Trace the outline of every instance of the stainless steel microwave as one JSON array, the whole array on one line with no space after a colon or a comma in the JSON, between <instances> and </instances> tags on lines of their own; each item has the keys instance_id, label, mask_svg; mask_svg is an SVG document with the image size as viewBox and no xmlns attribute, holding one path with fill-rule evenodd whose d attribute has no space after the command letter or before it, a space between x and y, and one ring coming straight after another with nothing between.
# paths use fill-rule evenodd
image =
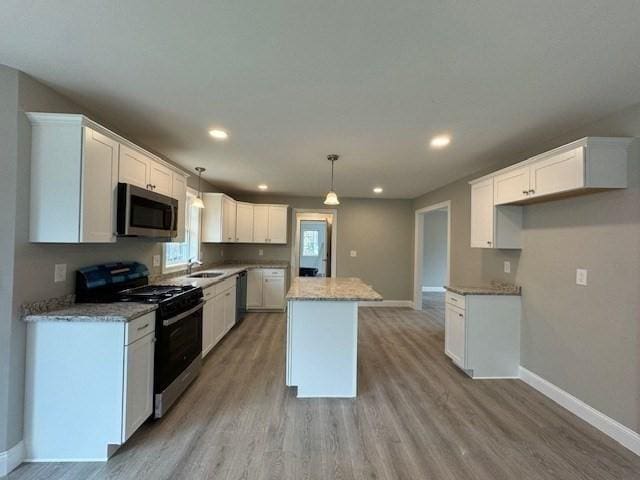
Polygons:
<instances>
[{"instance_id":1,"label":"stainless steel microwave","mask_svg":"<svg viewBox=\"0 0 640 480\"><path fill-rule=\"evenodd\" d=\"M117 216L116 223L118 236L129 236L148 237L168 240L177 236L178 214L178 200L137 186L125 183L118 183L117 194Z\"/></svg>"}]
</instances>

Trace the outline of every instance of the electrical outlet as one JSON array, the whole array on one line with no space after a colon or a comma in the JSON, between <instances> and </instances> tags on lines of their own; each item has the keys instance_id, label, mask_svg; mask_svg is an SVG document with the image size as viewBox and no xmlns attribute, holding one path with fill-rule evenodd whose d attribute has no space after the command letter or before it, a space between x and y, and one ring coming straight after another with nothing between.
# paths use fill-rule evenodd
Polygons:
<instances>
[{"instance_id":1,"label":"electrical outlet","mask_svg":"<svg viewBox=\"0 0 640 480\"><path fill-rule=\"evenodd\" d=\"M153 258L152 263L154 267L160 267L161 263L161 256L159 255L153 255Z\"/></svg>"},{"instance_id":2,"label":"electrical outlet","mask_svg":"<svg viewBox=\"0 0 640 480\"><path fill-rule=\"evenodd\" d=\"M258 249L258 254L259 256L263 256L263 249Z\"/></svg>"},{"instance_id":3,"label":"electrical outlet","mask_svg":"<svg viewBox=\"0 0 640 480\"><path fill-rule=\"evenodd\" d=\"M576 285L585 286L587 286L587 269L582 269L578 268L576 271Z\"/></svg>"},{"instance_id":4,"label":"electrical outlet","mask_svg":"<svg viewBox=\"0 0 640 480\"><path fill-rule=\"evenodd\" d=\"M357 257L357 251L355 250L351 250L350 252L350 256L353 257Z\"/></svg>"},{"instance_id":5,"label":"electrical outlet","mask_svg":"<svg viewBox=\"0 0 640 480\"><path fill-rule=\"evenodd\" d=\"M66 279L67 265L65 264L55 264L54 273L54 281L55 283L64 282Z\"/></svg>"},{"instance_id":6,"label":"electrical outlet","mask_svg":"<svg viewBox=\"0 0 640 480\"><path fill-rule=\"evenodd\" d=\"M504 261L504 273L509 273L511 272L511 268L510 261Z\"/></svg>"}]
</instances>

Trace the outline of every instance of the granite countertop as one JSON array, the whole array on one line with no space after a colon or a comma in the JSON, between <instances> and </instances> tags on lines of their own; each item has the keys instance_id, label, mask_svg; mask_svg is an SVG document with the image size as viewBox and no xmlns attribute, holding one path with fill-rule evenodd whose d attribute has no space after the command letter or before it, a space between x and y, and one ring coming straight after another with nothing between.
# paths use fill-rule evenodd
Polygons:
<instances>
[{"instance_id":1,"label":"granite countertop","mask_svg":"<svg viewBox=\"0 0 640 480\"><path fill-rule=\"evenodd\" d=\"M304 277L297 277L293 281L286 297L289 300L330 301L382 301L382 296L371 287L367 285L358 278L348 277L322 278Z\"/></svg>"},{"instance_id":2,"label":"granite countertop","mask_svg":"<svg viewBox=\"0 0 640 480\"><path fill-rule=\"evenodd\" d=\"M277 263L266 262L262 263L257 262L255 263L248 263L228 264L216 265L202 269L193 272L194 274L206 272L219 272L223 274L217 277L205 278L192 278L187 275L181 274L176 276L162 277L162 279L157 279L152 282L156 284L185 285L191 285L204 289L221 282L243 271L254 269L262 268L285 269L289 267L289 264L285 262Z\"/></svg>"},{"instance_id":3,"label":"granite countertop","mask_svg":"<svg viewBox=\"0 0 640 480\"><path fill-rule=\"evenodd\" d=\"M447 290L460 295L493 295L516 296L521 296L521 288L522 287L510 284L494 284L486 286L463 286L451 285L443 287Z\"/></svg>"},{"instance_id":4,"label":"granite countertop","mask_svg":"<svg viewBox=\"0 0 640 480\"><path fill-rule=\"evenodd\" d=\"M51 321L80 322L121 322L125 323L157 309L157 304L152 304L125 302L117 302L115 303L75 303L61 308L43 312L25 315L22 319L26 322Z\"/></svg>"}]
</instances>

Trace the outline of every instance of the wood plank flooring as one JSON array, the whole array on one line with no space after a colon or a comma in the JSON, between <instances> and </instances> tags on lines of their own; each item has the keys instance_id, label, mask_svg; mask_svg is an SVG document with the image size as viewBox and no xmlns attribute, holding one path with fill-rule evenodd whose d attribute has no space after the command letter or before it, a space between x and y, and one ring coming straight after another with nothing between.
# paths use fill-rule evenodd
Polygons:
<instances>
[{"instance_id":1,"label":"wood plank flooring","mask_svg":"<svg viewBox=\"0 0 640 480\"><path fill-rule=\"evenodd\" d=\"M9 475L8 480L190 479L451 479L502 480L563 479L640 479L640 459L622 447L518 380L473 381L453 366L444 355L442 321L436 309L421 312L396 308L361 308L360 313L359 350L359 394L357 399L296 399L294 390L284 387L284 314L251 314L206 358L202 374L164 419L144 425L108 463L25 464Z\"/></svg>"}]
</instances>

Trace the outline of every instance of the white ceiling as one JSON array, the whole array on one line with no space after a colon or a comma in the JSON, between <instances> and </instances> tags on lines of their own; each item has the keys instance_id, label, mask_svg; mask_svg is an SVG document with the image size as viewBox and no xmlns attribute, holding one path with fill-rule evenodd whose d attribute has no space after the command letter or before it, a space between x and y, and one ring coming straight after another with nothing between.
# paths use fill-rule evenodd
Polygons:
<instances>
[{"instance_id":1,"label":"white ceiling","mask_svg":"<svg viewBox=\"0 0 640 480\"><path fill-rule=\"evenodd\" d=\"M411 198L477 170L499 157L531 147L537 142L640 101L640 3L636 0L545 0L353 1L173 1L3 0L0 12L0 62L22 70L65 94L134 138L187 167L206 166L206 179L226 189L255 191L258 183L266 182L272 192L319 196L328 189L330 167L326 153L342 154L336 165L336 189L341 196L371 197L374 184L384 186L384 197ZM450 148L434 152L427 147L431 135L448 131L454 138ZM228 128L230 140L216 144L206 133L213 126Z\"/></svg>"}]
</instances>

